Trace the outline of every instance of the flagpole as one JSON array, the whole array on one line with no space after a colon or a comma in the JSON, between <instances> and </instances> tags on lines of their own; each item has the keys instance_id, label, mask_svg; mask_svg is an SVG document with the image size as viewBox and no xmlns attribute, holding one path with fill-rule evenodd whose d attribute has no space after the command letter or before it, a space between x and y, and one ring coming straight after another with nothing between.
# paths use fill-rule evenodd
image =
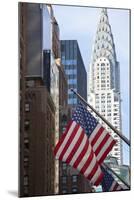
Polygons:
<instances>
[{"instance_id":1,"label":"flagpole","mask_svg":"<svg viewBox=\"0 0 134 200\"><path fill-rule=\"evenodd\" d=\"M130 146L130 142L124 135L123 136L121 132L116 129L115 128L110 122L109 122L99 113L89 104L86 102L84 98L79 95L76 91L73 91L75 90L71 88L71 91L82 101L92 110L107 124L122 140L128 145Z\"/></svg>"},{"instance_id":2,"label":"flagpole","mask_svg":"<svg viewBox=\"0 0 134 200\"><path fill-rule=\"evenodd\" d=\"M130 185L129 187L128 183L126 183L117 173L116 174L114 170L110 168L107 164L103 163L100 165L102 166L110 171L123 183L124 183L124 186L125 184L128 188L129 189L130 189Z\"/></svg>"}]
</instances>

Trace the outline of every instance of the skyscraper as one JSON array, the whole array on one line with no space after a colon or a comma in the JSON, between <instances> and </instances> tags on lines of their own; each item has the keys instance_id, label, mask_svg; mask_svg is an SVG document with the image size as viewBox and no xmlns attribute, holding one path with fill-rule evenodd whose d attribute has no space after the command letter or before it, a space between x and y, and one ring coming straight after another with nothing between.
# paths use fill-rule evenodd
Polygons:
<instances>
[{"instance_id":1,"label":"skyscraper","mask_svg":"<svg viewBox=\"0 0 134 200\"><path fill-rule=\"evenodd\" d=\"M90 64L88 88L88 102L112 124L113 124L116 129L121 130L121 107L120 84L120 73L119 62L118 62L116 57L115 46L112 33L111 26L110 27L107 11L108 10L104 8L102 9L101 10L100 19L98 24L94 45L92 55L91 63ZM117 141L110 154L118 159L119 164L123 163L122 162L122 144L120 138L105 124L104 124L101 119L100 121L113 136Z\"/></svg>"},{"instance_id":2,"label":"skyscraper","mask_svg":"<svg viewBox=\"0 0 134 200\"><path fill-rule=\"evenodd\" d=\"M77 104L77 97L69 90L72 88L76 91L86 100L87 100L87 75L82 57L80 51L77 40L61 40L61 57L62 63L64 66L64 67L68 82L68 103L71 107L75 107Z\"/></svg>"},{"instance_id":3,"label":"skyscraper","mask_svg":"<svg viewBox=\"0 0 134 200\"><path fill-rule=\"evenodd\" d=\"M19 173L20 177L19 190L19 194L21 197L25 196L48 195L57 194L59 187L59 162L54 158L53 149L59 136L59 104L62 97L61 95L66 91L66 80L64 80L65 83L62 88L61 84L65 75L63 70L62 72L62 66L57 61L60 56L59 28L55 18L54 17L51 5L30 3L19 3L20 19L19 17L20 38L19 36L20 42L20 158ZM64 97L65 105L68 97L65 94Z\"/></svg>"}]
</instances>

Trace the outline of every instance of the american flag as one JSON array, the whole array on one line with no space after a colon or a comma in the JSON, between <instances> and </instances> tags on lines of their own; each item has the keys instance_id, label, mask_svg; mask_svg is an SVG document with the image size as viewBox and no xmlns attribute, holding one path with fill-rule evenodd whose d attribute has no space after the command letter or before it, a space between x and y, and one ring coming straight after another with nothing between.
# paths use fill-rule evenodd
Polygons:
<instances>
[{"instance_id":1,"label":"american flag","mask_svg":"<svg viewBox=\"0 0 134 200\"><path fill-rule=\"evenodd\" d=\"M91 145L87 136L85 133L85 130L78 124L74 121L71 121L68 125L65 131L62 135L54 150L54 153L57 159L61 160L67 163L75 168L87 178L92 184L97 186L102 181L103 175L103 174L99 165L96 159L96 157L92 149Z\"/></svg>"},{"instance_id":2,"label":"american flag","mask_svg":"<svg viewBox=\"0 0 134 200\"><path fill-rule=\"evenodd\" d=\"M79 104L76 109L73 115L72 120L74 121L82 127L85 131L88 136L92 147L97 159L98 163L100 164L103 162L107 155L109 153L116 142L113 138L95 118L86 108L83 104L79 102Z\"/></svg>"},{"instance_id":3,"label":"american flag","mask_svg":"<svg viewBox=\"0 0 134 200\"><path fill-rule=\"evenodd\" d=\"M117 191L128 190L129 188L127 186L123 185L119 185L112 175L112 174L107 171L104 167L101 167L104 174L104 176L102 182L101 181L103 191L105 192L112 191Z\"/></svg>"}]
</instances>

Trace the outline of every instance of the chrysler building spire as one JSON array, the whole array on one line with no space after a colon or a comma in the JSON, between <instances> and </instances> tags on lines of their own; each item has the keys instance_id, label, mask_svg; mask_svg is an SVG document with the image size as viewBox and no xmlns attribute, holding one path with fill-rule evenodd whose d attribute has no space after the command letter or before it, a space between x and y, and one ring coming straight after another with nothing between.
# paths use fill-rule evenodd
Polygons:
<instances>
[{"instance_id":1,"label":"chrysler building spire","mask_svg":"<svg viewBox=\"0 0 134 200\"><path fill-rule=\"evenodd\" d=\"M100 14L99 22L98 24L94 43L91 62L90 65L89 75L88 90L88 102L101 114L119 130L121 131L121 116L120 93L120 79L119 62L117 62L115 47L114 41L113 39L112 30L109 21L107 10L106 8L102 8ZM112 149L111 155L117 157L117 158L120 164L122 161L122 144L120 138L117 136L100 120L100 122L104 125L106 129L110 131L111 133L118 141L117 147Z\"/></svg>"},{"instance_id":2,"label":"chrysler building spire","mask_svg":"<svg viewBox=\"0 0 134 200\"><path fill-rule=\"evenodd\" d=\"M94 50L93 55L94 53L94 59L95 59L101 56L105 56L109 59L114 63L114 61L116 58L115 48L114 44L113 37L111 30L111 26L110 26L108 17L107 12L107 10L106 9L102 9L100 18L99 23L97 29L95 43Z\"/></svg>"},{"instance_id":3,"label":"chrysler building spire","mask_svg":"<svg viewBox=\"0 0 134 200\"><path fill-rule=\"evenodd\" d=\"M106 8L102 8L101 12L106 15L107 15L107 9Z\"/></svg>"},{"instance_id":4,"label":"chrysler building spire","mask_svg":"<svg viewBox=\"0 0 134 200\"><path fill-rule=\"evenodd\" d=\"M110 69L112 78L111 81L111 88L115 89L117 92L119 89L119 68L118 64L116 57L115 47L112 33L111 26L110 27L107 11L106 7L101 10L100 17L100 18L97 29L96 34L93 51L92 55L91 68L90 70L93 71L94 64L98 58L103 57L107 58L110 63Z\"/></svg>"}]
</instances>

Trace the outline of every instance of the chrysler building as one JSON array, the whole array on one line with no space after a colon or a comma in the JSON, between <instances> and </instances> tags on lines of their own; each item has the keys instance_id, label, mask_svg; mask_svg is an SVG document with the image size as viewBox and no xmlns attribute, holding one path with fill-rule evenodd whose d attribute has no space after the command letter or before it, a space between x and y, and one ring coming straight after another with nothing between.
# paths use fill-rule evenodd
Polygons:
<instances>
[{"instance_id":1,"label":"chrysler building","mask_svg":"<svg viewBox=\"0 0 134 200\"><path fill-rule=\"evenodd\" d=\"M88 102L104 117L117 129L121 131L121 107L120 84L120 68L119 63L117 60L112 32L108 17L107 10L107 9L102 8L104 9L101 9L100 17L97 29L94 43L93 48L92 55L89 72L88 76L89 78L88 86ZM117 141L117 142L110 153L110 155L116 157L120 165L122 162L122 144L121 140L103 121L99 119L100 123L106 128Z\"/></svg>"}]
</instances>

